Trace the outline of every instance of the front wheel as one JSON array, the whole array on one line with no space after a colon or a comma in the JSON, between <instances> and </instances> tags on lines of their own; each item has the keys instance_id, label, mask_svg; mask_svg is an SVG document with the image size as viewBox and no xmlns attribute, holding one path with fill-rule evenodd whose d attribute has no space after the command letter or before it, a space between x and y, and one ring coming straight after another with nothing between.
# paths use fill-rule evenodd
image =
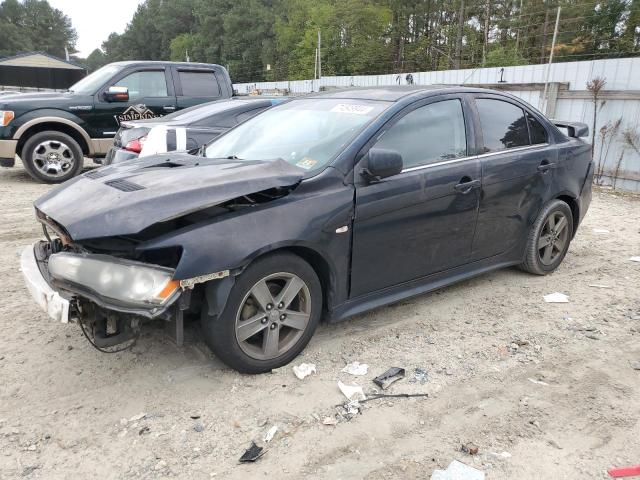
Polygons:
<instances>
[{"instance_id":1,"label":"front wheel","mask_svg":"<svg viewBox=\"0 0 640 480\"><path fill-rule=\"evenodd\" d=\"M521 266L524 271L539 275L545 275L554 271L561 263L567 253L573 233L573 216L570 207L564 202L560 200L554 200L545 206L531 228L528 237L525 255L525 260Z\"/></svg>"},{"instance_id":2,"label":"front wheel","mask_svg":"<svg viewBox=\"0 0 640 480\"><path fill-rule=\"evenodd\" d=\"M208 305L203 305L201 323L205 341L215 354L226 364L242 373L263 373L287 364L303 350L310 340L319 322L322 309L322 294L320 282L313 268L298 256L285 252L258 259L237 277L221 316L211 316L208 312Z\"/></svg>"},{"instance_id":3,"label":"front wheel","mask_svg":"<svg viewBox=\"0 0 640 480\"><path fill-rule=\"evenodd\" d=\"M79 174L83 166L83 151L77 142L67 134L55 131L45 131L34 134L26 142L21 153L21 159L26 170L34 179L47 183L61 183Z\"/></svg>"}]
</instances>

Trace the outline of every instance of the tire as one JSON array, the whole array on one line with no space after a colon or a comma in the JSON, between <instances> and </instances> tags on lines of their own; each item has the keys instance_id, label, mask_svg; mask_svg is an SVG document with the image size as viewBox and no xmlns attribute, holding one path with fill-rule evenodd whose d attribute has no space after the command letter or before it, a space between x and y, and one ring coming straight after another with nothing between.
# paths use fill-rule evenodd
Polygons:
<instances>
[{"instance_id":1,"label":"tire","mask_svg":"<svg viewBox=\"0 0 640 480\"><path fill-rule=\"evenodd\" d=\"M544 207L529 231L525 254L525 259L520 268L530 273L538 275L546 275L556 270L566 255L573 235L573 216L570 207L564 202L560 200L553 200Z\"/></svg>"},{"instance_id":2,"label":"tire","mask_svg":"<svg viewBox=\"0 0 640 480\"><path fill-rule=\"evenodd\" d=\"M201 326L205 342L209 347L226 365L241 372L254 374L268 372L289 363L306 347L319 323L322 310L322 289L319 279L312 267L298 256L288 253L277 253L258 259L247 267L245 271L236 278L223 311L219 316L209 316L207 301L203 302L201 317ZM286 285L291 292L298 292L292 300L283 292ZM283 294L283 302L277 303L279 294Z\"/></svg>"},{"instance_id":3,"label":"tire","mask_svg":"<svg viewBox=\"0 0 640 480\"><path fill-rule=\"evenodd\" d=\"M27 173L36 180L49 184L61 183L79 174L83 167L83 153L79 144L69 135L56 131L44 131L32 135L25 143L20 156Z\"/></svg>"}]
</instances>

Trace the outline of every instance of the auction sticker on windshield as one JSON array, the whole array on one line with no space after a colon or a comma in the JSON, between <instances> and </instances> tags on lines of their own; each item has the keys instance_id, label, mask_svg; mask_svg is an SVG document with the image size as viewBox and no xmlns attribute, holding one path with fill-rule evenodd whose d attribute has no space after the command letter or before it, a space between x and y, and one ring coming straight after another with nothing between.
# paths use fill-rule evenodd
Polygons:
<instances>
[{"instance_id":1,"label":"auction sticker on windshield","mask_svg":"<svg viewBox=\"0 0 640 480\"><path fill-rule=\"evenodd\" d=\"M355 104L337 104L329 111L340 113L350 113L355 114L364 115L370 112L375 107L365 105Z\"/></svg>"},{"instance_id":2,"label":"auction sticker on windshield","mask_svg":"<svg viewBox=\"0 0 640 480\"><path fill-rule=\"evenodd\" d=\"M317 163L317 161L308 157L304 157L304 158L297 162L296 165L297 166L304 169L308 170L314 167Z\"/></svg>"}]
</instances>

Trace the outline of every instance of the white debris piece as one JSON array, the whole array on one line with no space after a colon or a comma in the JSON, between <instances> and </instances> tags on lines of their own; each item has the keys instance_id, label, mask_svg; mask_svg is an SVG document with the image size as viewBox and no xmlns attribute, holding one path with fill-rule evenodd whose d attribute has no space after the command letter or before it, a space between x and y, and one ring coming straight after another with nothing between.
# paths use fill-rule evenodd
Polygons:
<instances>
[{"instance_id":1,"label":"white debris piece","mask_svg":"<svg viewBox=\"0 0 640 480\"><path fill-rule=\"evenodd\" d=\"M499 453L497 452L488 452L488 454L492 457L500 460L504 460L512 457L511 453L504 451Z\"/></svg>"},{"instance_id":2,"label":"white debris piece","mask_svg":"<svg viewBox=\"0 0 640 480\"><path fill-rule=\"evenodd\" d=\"M270 442L273 438L278 430L278 426L274 425L264 434L263 438L264 442Z\"/></svg>"},{"instance_id":3,"label":"white debris piece","mask_svg":"<svg viewBox=\"0 0 640 480\"><path fill-rule=\"evenodd\" d=\"M362 376L367 374L369 368L368 364L362 364L357 361L347 364L342 370L342 372L358 376Z\"/></svg>"},{"instance_id":4,"label":"white debris piece","mask_svg":"<svg viewBox=\"0 0 640 480\"><path fill-rule=\"evenodd\" d=\"M301 364L293 367L293 371L297 378L301 380L310 375L316 372L316 365L311 363L307 364L306 362Z\"/></svg>"},{"instance_id":5,"label":"white debris piece","mask_svg":"<svg viewBox=\"0 0 640 480\"><path fill-rule=\"evenodd\" d=\"M361 386L355 385L347 385L340 381L338 381L338 387L348 400L351 401L355 400L358 401L362 400L366 400L366 397Z\"/></svg>"},{"instance_id":6,"label":"white debris piece","mask_svg":"<svg viewBox=\"0 0 640 480\"><path fill-rule=\"evenodd\" d=\"M590 284L587 286L595 288L608 289L612 288L611 286L602 284Z\"/></svg>"},{"instance_id":7,"label":"white debris piece","mask_svg":"<svg viewBox=\"0 0 640 480\"><path fill-rule=\"evenodd\" d=\"M434 470L431 476L431 480L485 480L485 473L480 470L476 469L454 459L449 465L446 470Z\"/></svg>"},{"instance_id":8,"label":"white debris piece","mask_svg":"<svg viewBox=\"0 0 640 480\"><path fill-rule=\"evenodd\" d=\"M550 303L569 303L569 299L568 296L562 293L558 292L554 292L543 297L545 302Z\"/></svg>"},{"instance_id":9,"label":"white debris piece","mask_svg":"<svg viewBox=\"0 0 640 480\"><path fill-rule=\"evenodd\" d=\"M639 262L640 262L640 256L632 256L634 257L630 257L630 261Z\"/></svg>"},{"instance_id":10,"label":"white debris piece","mask_svg":"<svg viewBox=\"0 0 640 480\"><path fill-rule=\"evenodd\" d=\"M610 233L610 231L606 229L598 228L594 228L593 231L594 233L601 234L606 234Z\"/></svg>"},{"instance_id":11,"label":"white debris piece","mask_svg":"<svg viewBox=\"0 0 640 480\"><path fill-rule=\"evenodd\" d=\"M529 381L535 384L539 385L548 386L549 384L543 381L537 380L532 378L528 378Z\"/></svg>"},{"instance_id":12,"label":"white debris piece","mask_svg":"<svg viewBox=\"0 0 640 480\"><path fill-rule=\"evenodd\" d=\"M325 425L334 426L338 424L338 420L334 417L325 417L322 423Z\"/></svg>"},{"instance_id":13,"label":"white debris piece","mask_svg":"<svg viewBox=\"0 0 640 480\"><path fill-rule=\"evenodd\" d=\"M129 422L134 422L138 421L142 419L146 416L146 413L140 413L140 414L132 416L129 420Z\"/></svg>"}]
</instances>

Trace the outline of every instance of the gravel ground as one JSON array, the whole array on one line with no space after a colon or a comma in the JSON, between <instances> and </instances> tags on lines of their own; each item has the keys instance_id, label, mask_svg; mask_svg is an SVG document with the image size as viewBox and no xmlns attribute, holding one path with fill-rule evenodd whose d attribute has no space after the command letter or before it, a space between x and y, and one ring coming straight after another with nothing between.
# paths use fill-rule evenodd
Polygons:
<instances>
[{"instance_id":1,"label":"gravel ground","mask_svg":"<svg viewBox=\"0 0 640 480\"><path fill-rule=\"evenodd\" d=\"M434 469L446 467L454 458L484 471L488 479L605 478L608 466L640 464L640 371L632 367L640 358L640 264L628 259L640 255L640 198L596 192L589 212L560 269L553 275L538 278L513 269L499 271L334 325L323 325L296 363L315 362L318 372L301 381L293 376L290 365L270 374L247 376L225 368L198 339L197 328L189 327L185 348L177 348L158 327L148 326L133 350L111 355L100 354L87 343L77 325L51 322L29 298L18 269L19 248L40 238L41 231L33 216L32 201L51 187L34 183L20 167L0 171L0 192L2 200L0 243L1 304L0 309L0 478L256 478L291 478L372 479L429 478ZM407 368L407 377L389 388L389 393L429 393L427 398L381 399L364 403L362 413L347 421L337 406L344 401L336 381L362 385L368 394L376 389L371 379L393 365ZM238 459L253 439L262 445L264 433L275 424L279 428L263 457L253 464L238 464ZM340 372L346 363L356 360L370 365L369 374L359 377ZM556 291L568 294L570 304L546 304L541 296ZM426 383L412 381L415 367L428 371ZM479 452L472 456L460 451L462 443L477 444ZM323 425L325 417L336 418L338 425ZM610 233L595 233L601 227Z\"/></svg>"}]
</instances>

